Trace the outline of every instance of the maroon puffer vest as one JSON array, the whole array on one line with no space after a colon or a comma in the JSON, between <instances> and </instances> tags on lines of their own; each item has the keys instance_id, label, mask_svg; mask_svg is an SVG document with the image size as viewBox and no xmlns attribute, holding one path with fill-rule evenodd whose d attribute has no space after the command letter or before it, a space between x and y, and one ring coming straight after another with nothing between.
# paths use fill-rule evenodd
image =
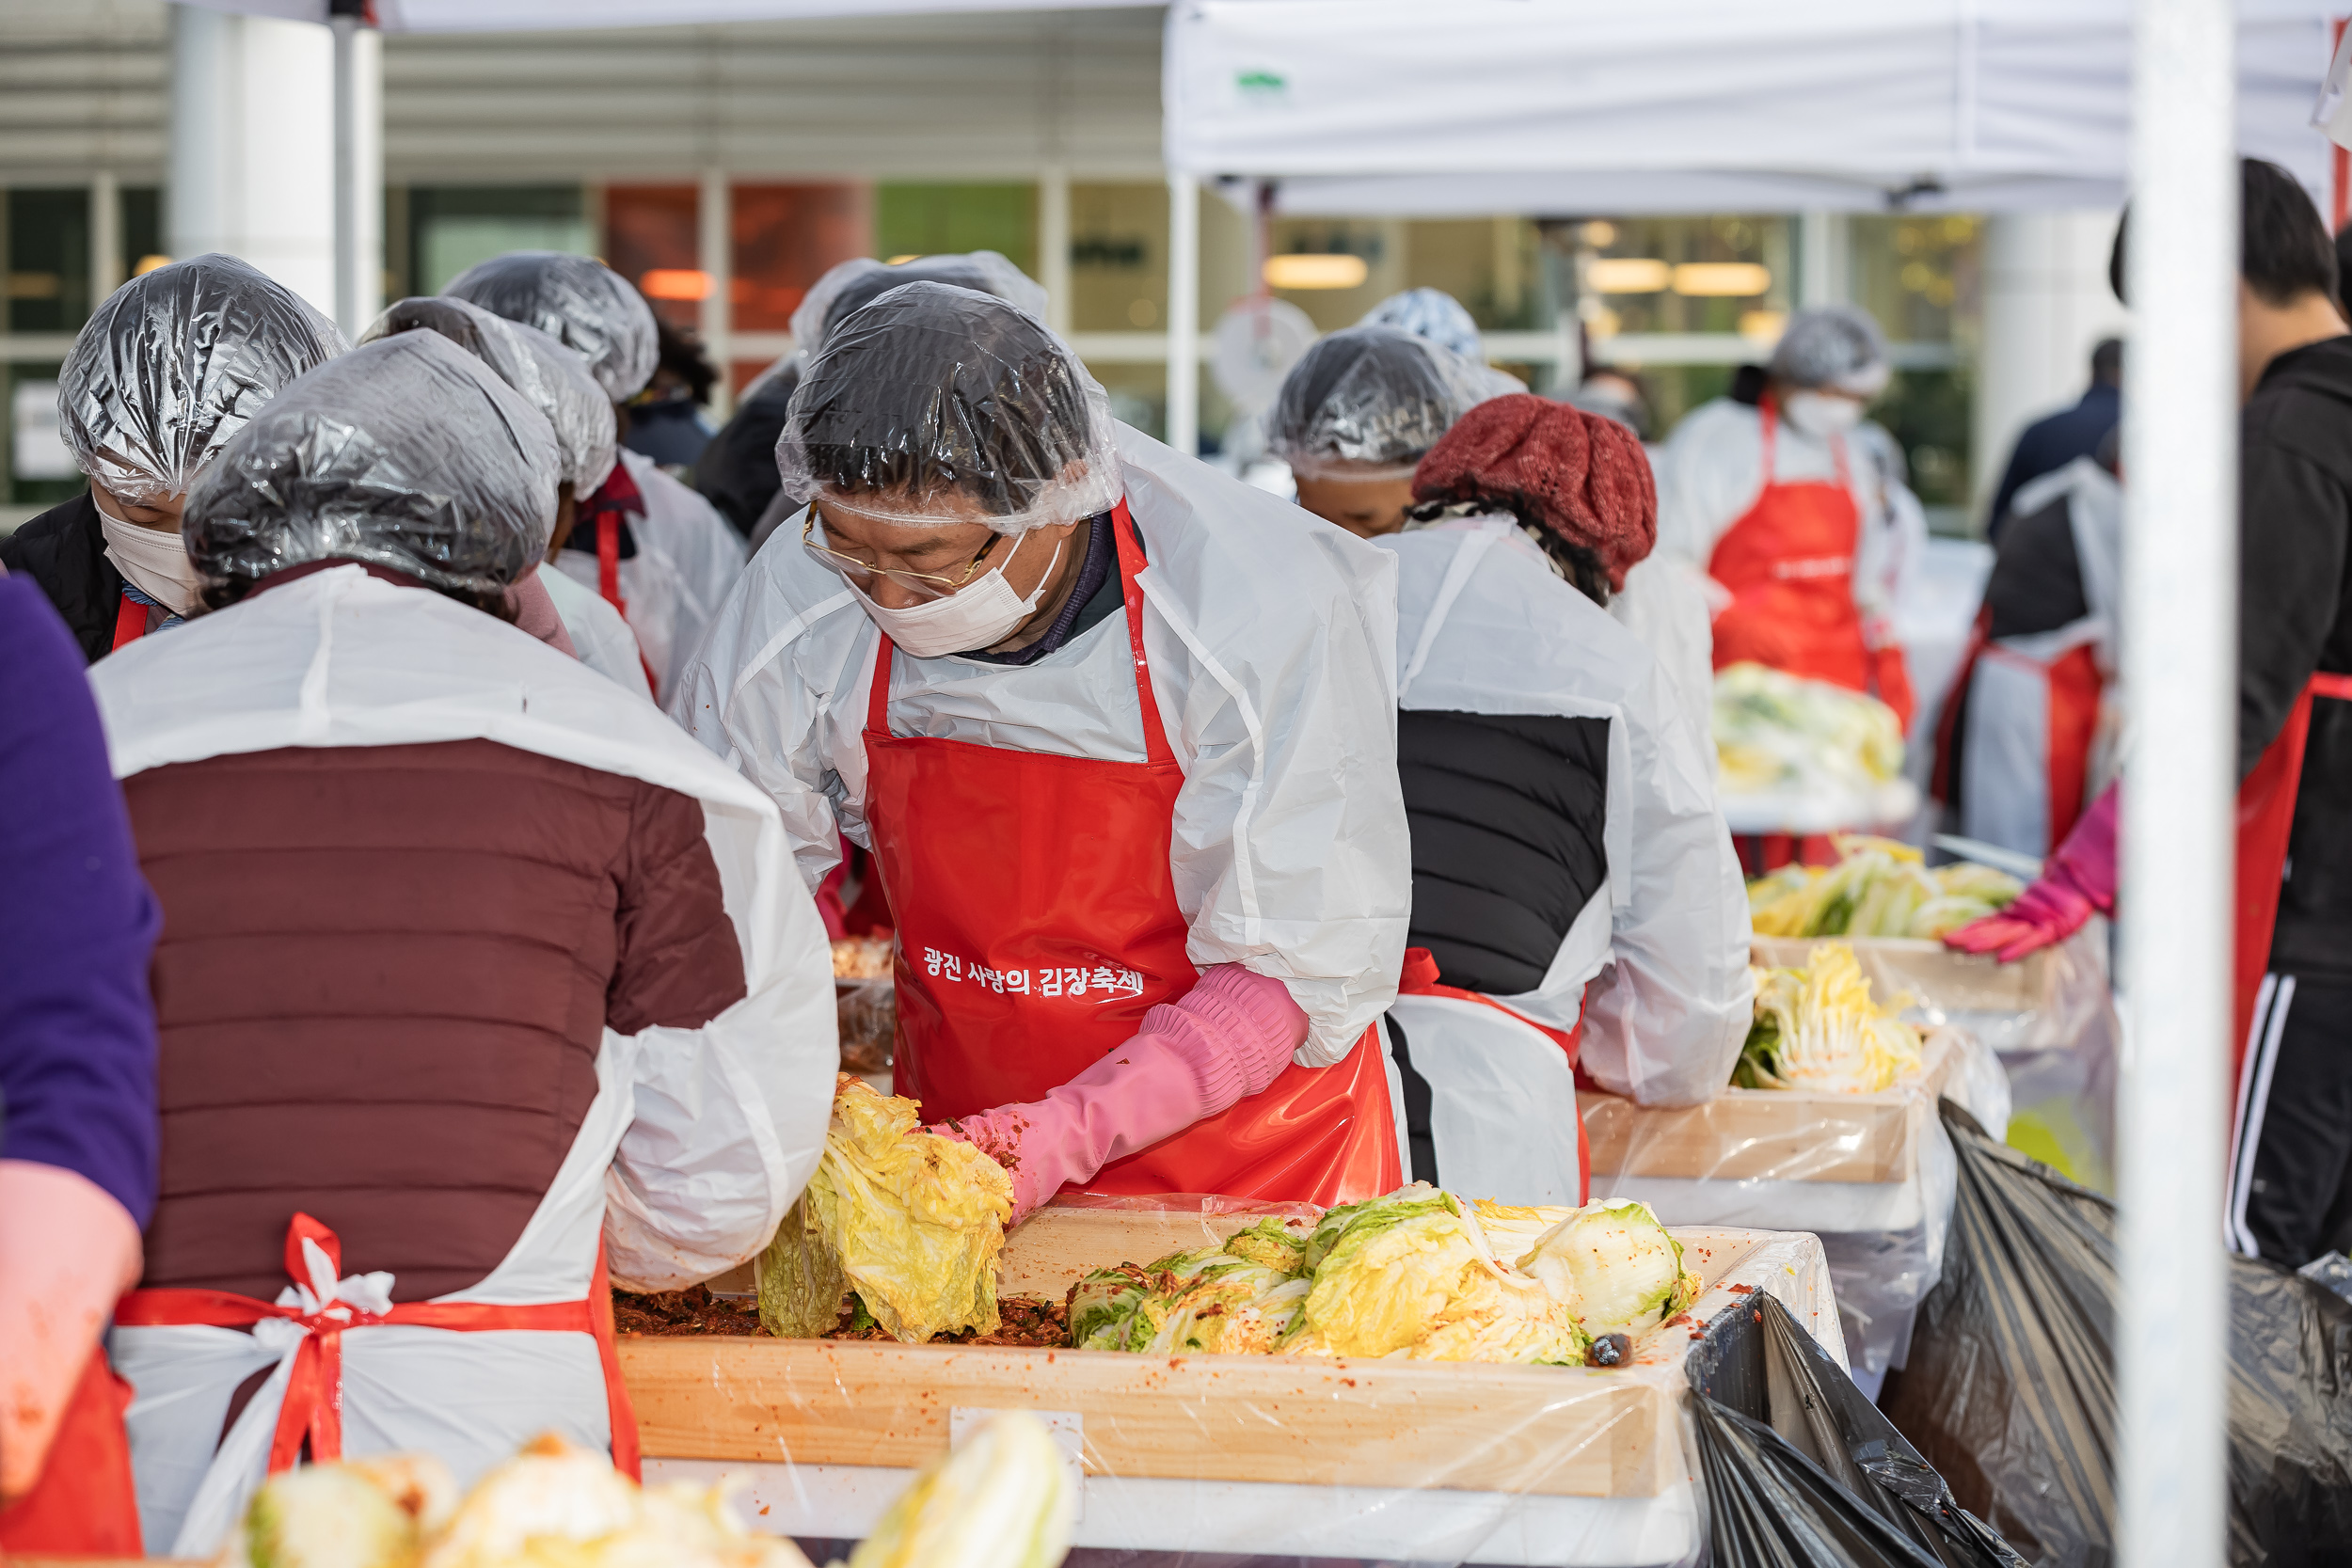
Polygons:
<instances>
[{"instance_id":1,"label":"maroon puffer vest","mask_svg":"<svg viewBox=\"0 0 2352 1568\"><path fill-rule=\"evenodd\" d=\"M596 1094L595 1062L603 1027L699 1026L744 994L739 946L723 909L698 802L673 791L486 741L273 751L157 768L124 783L142 863L166 914L152 971L161 1044L161 1197L146 1237L146 1287L211 1287L270 1300L286 1282L281 1259L289 1215L306 1210L341 1234L346 1271L392 1270L397 1300L427 1299L478 1282L506 1255L553 1179Z\"/></svg>"}]
</instances>

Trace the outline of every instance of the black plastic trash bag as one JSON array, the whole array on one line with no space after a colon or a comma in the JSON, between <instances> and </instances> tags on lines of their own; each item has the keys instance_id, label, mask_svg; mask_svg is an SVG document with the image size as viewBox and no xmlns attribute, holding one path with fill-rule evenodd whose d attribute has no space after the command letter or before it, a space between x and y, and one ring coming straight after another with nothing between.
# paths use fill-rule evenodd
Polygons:
<instances>
[{"instance_id":1,"label":"black plastic trash bag","mask_svg":"<svg viewBox=\"0 0 2352 1568\"><path fill-rule=\"evenodd\" d=\"M1975 1119L1947 1101L1939 1107L1959 1164L1956 1197L1941 1278L1919 1309L1907 1366L1888 1378L1879 1406L1948 1481L1961 1504L1987 1520L2021 1555L2046 1568L2097 1568L2113 1549L2115 1408L2113 1323L2117 1287L2114 1205L1987 1136Z\"/></svg>"},{"instance_id":2,"label":"black plastic trash bag","mask_svg":"<svg viewBox=\"0 0 2352 1568\"><path fill-rule=\"evenodd\" d=\"M1941 1281L1922 1306L1906 1369L1890 1376L1879 1402L1892 1421L1947 1479L1960 1504L1990 1521L2016 1549L2042 1568L2097 1568L2112 1555L2115 1406L2112 1328L2117 1290L2114 1212L2111 1203L1987 1137L1968 1115L1947 1101L1940 1108L1959 1163L1958 1195ZM2352 1302L2274 1263L2231 1259L2230 1560L2234 1568L2352 1568Z\"/></svg>"},{"instance_id":3,"label":"black plastic trash bag","mask_svg":"<svg viewBox=\"0 0 2352 1568\"><path fill-rule=\"evenodd\" d=\"M1959 1508L1943 1481L1776 1299L1758 1294L1748 1310L1720 1314L1687 1359L1714 1568L2023 1568L2022 1560L1987 1527Z\"/></svg>"},{"instance_id":4,"label":"black plastic trash bag","mask_svg":"<svg viewBox=\"0 0 2352 1568\"><path fill-rule=\"evenodd\" d=\"M2352 1564L2352 1302L2279 1265L2233 1257L2231 1271L2232 1375L2230 1383L2231 1561L2239 1568L2343 1568Z\"/></svg>"}]
</instances>

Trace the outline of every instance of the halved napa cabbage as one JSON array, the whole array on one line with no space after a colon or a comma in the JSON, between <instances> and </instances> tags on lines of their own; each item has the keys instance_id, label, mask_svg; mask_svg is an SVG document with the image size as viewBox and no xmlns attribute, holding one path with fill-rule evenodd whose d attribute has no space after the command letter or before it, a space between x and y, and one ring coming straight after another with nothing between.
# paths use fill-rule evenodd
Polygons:
<instances>
[{"instance_id":1,"label":"halved napa cabbage","mask_svg":"<svg viewBox=\"0 0 2352 1568\"><path fill-rule=\"evenodd\" d=\"M1518 1271L1540 1281L1554 1299L1562 1303L1590 1338L1621 1332L1637 1337L1696 1300L1702 1282L1698 1274L1684 1267L1682 1248L1645 1203L1634 1201L1618 1204L1596 1203L1573 1212L1543 1234L1518 1261Z\"/></svg>"},{"instance_id":2,"label":"halved napa cabbage","mask_svg":"<svg viewBox=\"0 0 2352 1568\"><path fill-rule=\"evenodd\" d=\"M883 1330L907 1344L966 1328L988 1334L1000 1326L995 1277L1011 1208L1011 1179L998 1163L970 1144L921 1131L915 1101L881 1095L853 1074L839 1074L825 1149L818 1169L761 1259L758 1284L762 1323L779 1337L811 1338L834 1328L848 1292L853 1290Z\"/></svg>"}]
</instances>

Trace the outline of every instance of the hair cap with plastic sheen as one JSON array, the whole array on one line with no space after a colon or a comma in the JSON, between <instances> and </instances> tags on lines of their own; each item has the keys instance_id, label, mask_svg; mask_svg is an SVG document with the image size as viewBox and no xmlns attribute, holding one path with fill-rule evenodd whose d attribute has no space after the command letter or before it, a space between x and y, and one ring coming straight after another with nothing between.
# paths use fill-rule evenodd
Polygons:
<instances>
[{"instance_id":1,"label":"hair cap with plastic sheen","mask_svg":"<svg viewBox=\"0 0 2352 1568\"><path fill-rule=\"evenodd\" d=\"M1524 389L1516 380L1454 353L1430 340L1391 325L1360 325L1327 335L1315 342L1289 372L1266 419L1266 449L1307 478L1403 479L1465 412L1488 398Z\"/></svg>"},{"instance_id":2,"label":"hair cap with plastic sheen","mask_svg":"<svg viewBox=\"0 0 2352 1568\"><path fill-rule=\"evenodd\" d=\"M577 355L533 326L497 316L478 305L448 296L420 296L400 300L386 309L359 337L362 344L411 330L433 330L474 355L539 410L554 430L560 455L559 480L570 483L576 497L589 497L603 483L615 460L618 427L612 404Z\"/></svg>"},{"instance_id":3,"label":"hair cap with plastic sheen","mask_svg":"<svg viewBox=\"0 0 2352 1568\"><path fill-rule=\"evenodd\" d=\"M1767 366L1772 376L1795 388L1834 389L1871 398L1884 388L1891 374L1885 340L1875 320L1860 309L1847 304L1802 309L1789 319Z\"/></svg>"},{"instance_id":4,"label":"hair cap with plastic sheen","mask_svg":"<svg viewBox=\"0 0 2352 1568\"><path fill-rule=\"evenodd\" d=\"M191 560L208 578L258 579L308 562L336 558L374 562L437 586L484 593L501 591L532 568L544 554L556 512L557 443L552 429L536 409L472 356L437 332L409 330L354 350L291 385L231 440L188 497L182 531Z\"/></svg>"},{"instance_id":5,"label":"hair cap with plastic sheen","mask_svg":"<svg viewBox=\"0 0 2352 1568\"><path fill-rule=\"evenodd\" d=\"M536 327L579 355L612 402L622 403L650 382L658 362L658 332L651 308L632 284L595 259L559 252L528 250L506 253L468 269L447 284L443 293L481 306L498 316Z\"/></svg>"},{"instance_id":6,"label":"hair cap with plastic sheen","mask_svg":"<svg viewBox=\"0 0 2352 1568\"><path fill-rule=\"evenodd\" d=\"M230 438L284 386L348 347L331 323L297 295L240 259L215 252L161 267L127 282L103 302L77 336L59 376L58 409L62 438L85 472L125 502L146 505L185 493Z\"/></svg>"},{"instance_id":7,"label":"hair cap with plastic sheen","mask_svg":"<svg viewBox=\"0 0 2352 1568\"><path fill-rule=\"evenodd\" d=\"M1485 362L1483 339L1473 316L1454 296L1435 288L1422 286L1389 296L1371 309L1356 325L1391 326L1429 340L1473 362Z\"/></svg>"},{"instance_id":8,"label":"hair cap with plastic sheen","mask_svg":"<svg viewBox=\"0 0 2352 1568\"><path fill-rule=\"evenodd\" d=\"M1033 316L991 294L930 281L897 287L833 324L793 396L775 455L783 487L797 504L820 495L852 512L904 525L935 527L977 520L1007 535L1089 517L1113 508L1124 489L1106 396L1068 346Z\"/></svg>"},{"instance_id":9,"label":"hair cap with plastic sheen","mask_svg":"<svg viewBox=\"0 0 2352 1568\"><path fill-rule=\"evenodd\" d=\"M988 249L971 252L925 255L895 264L869 258L856 258L835 264L817 280L795 309L788 324L797 354L813 358L822 348L828 327L900 284L921 281L936 282L995 295L1042 322L1048 302L1045 290L1002 254Z\"/></svg>"}]
</instances>

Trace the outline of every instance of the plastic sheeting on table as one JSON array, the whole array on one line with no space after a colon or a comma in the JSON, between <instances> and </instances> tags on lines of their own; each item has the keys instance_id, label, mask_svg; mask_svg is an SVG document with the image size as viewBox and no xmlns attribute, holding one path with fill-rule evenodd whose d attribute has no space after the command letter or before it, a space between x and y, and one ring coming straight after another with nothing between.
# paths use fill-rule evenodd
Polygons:
<instances>
[{"instance_id":1,"label":"plastic sheeting on table","mask_svg":"<svg viewBox=\"0 0 2352 1568\"><path fill-rule=\"evenodd\" d=\"M2011 1114L2006 1136L2013 1146L2095 1190L2111 1190L2114 1151L2114 1107L2120 1025L2109 981L2107 923L2095 917L2064 942L2011 964L1951 950L1937 942L1887 938L1753 938L1755 962L1771 966L1802 964L1808 950L1821 940L1848 942L1880 1000L1906 994L1915 1000L1902 1016L1925 1026L1964 1028L1995 1052L2010 1081Z\"/></svg>"},{"instance_id":2,"label":"plastic sheeting on table","mask_svg":"<svg viewBox=\"0 0 2352 1568\"><path fill-rule=\"evenodd\" d=\"M1751 793L1720 792L1717 800L1729 831L1736 835L1784 833L1812 835L1852 830L1886 829L1908 823L1918 812L1921 800L1919 788L1906 778L1897 777L1867 790L1821 787Z\"/></svg>"},{"instance_id":3,"label":"plastic sheeting on table","mask_svg":"<svg viewBox=\"0 0 2352 1568\"><path fill-rule=\"evenodd\" d=\"M1199 1564L1222 1556L1404 1559L1419 1563L1685 1565L1700 1556L1704 1513L1689 1459L1684 1355L1704 1322L1772 1295L1842 1363L1844 1352L1823 1257L1814 1237L1688 1227L1676 1233L1708 1287L1691 1309L1641 1339L1631 1366L1607 1369L1250 1355L1139 1356L1103 1352L818 1340L623 1338L622 1360L640 1420L648 1481L747 1473L747 1518L759 1528L818 1541L853 1538L868 1530L915 1466L945 1448L958 1425L1005 1406L1037 1410L1060 1438L1081 1476L1078 1547L1171 1555L1154 1561ZM1160 1257L1242 1229L1266 1207L1209 1199L1187 1211L1054 1205L1014 1231L1005 1255L1004 1293L1057 1294L1085 1267Z\"/></svg>"},{"instance_id":4,"label":"plastic sheeting on table","mask_svg":"<svg viewBox=\"0 0 2352 1568\"><path fill-rule=\"evenodd\" d=\"M2009 1086L1994 1056L1963 1030L1942 1029L1928 1035L1926 1069L1914 1081L1876 1094L1855 1095L1729 1088L1703 1107L1640 1108L1613 1096L1581 1096L1593 1157L1592 1196L1597 1199L1643 1198L1669 1225L1744 1226L1813 1232L1823 1243L1852 1361L1867 1378L1901 1364L1914 1312L1938 1279L1953 1194L1954 1169L1949 1145L1933 1112L1937 1094L1950 1095L1996 1126L2007 1119Z\"/></svg>"},{"instance_id":5,"label":"plastic sheeting on table","mask_svg":"<svg viewBox=\"0 0 2352 1568\"><path fill-rule=\"evenodd\" d=\"M1694 1433L1709 1511L1710 1560L1714 1568L1855 1568L1875 1563L1915 1568L2023 1568L2023 1561L1983 1523L1959 1507L1946 1483L1774 1300L1764 1299L1748 1311L1722 1314L1688 1356Z\"/></svg>"}]
</instances>

